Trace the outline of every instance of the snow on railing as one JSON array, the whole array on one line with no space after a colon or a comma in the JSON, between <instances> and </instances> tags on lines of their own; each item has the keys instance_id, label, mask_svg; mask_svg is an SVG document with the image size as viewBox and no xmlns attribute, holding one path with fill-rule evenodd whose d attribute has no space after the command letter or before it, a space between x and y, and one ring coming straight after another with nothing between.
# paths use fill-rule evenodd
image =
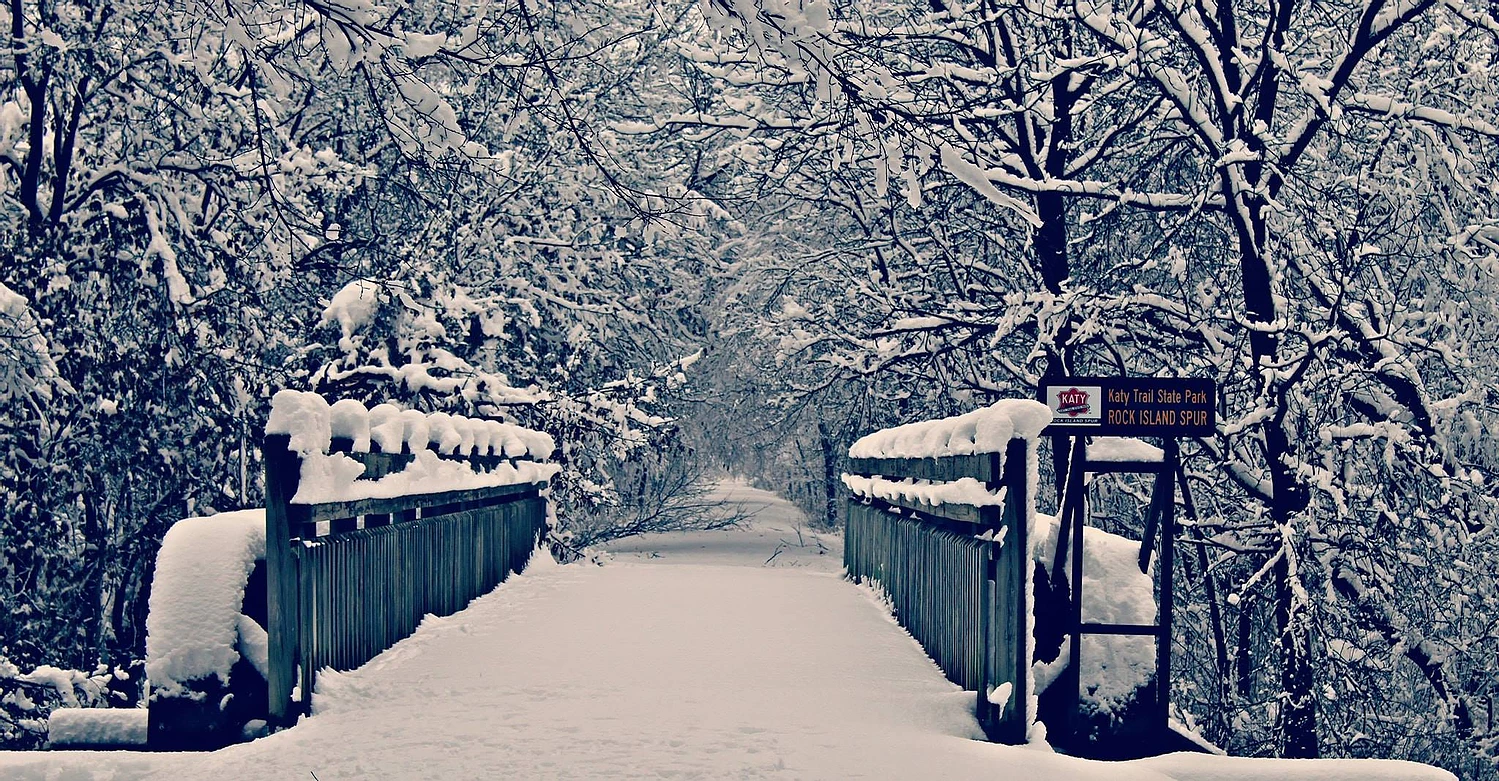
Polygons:
<instances>
[{"instance_id":1,"label":"snow on railing","mask_svg":"<svg viewBox=\"0 0 1499 781\"><path fill-rule=\"evenodd\" d=\"M849 452L850 458L937 458L950 456L1004 453L1012 439L1035 440L1051 421L1051 411L1043 404L1032 400L1012 399L997 402L987 407L954 417L911 423L874 432L855 441Z\"/></svg>"},{"instance_id":2,"label":"snow on railing","mask_svg":"<svg viewBox=\"0 0 1499 781\"><path fill-rule=\"evenodd\" d=\"M282 390L273 397L265 444L267 479L267 552L270 624L270 715L282 723L309 709L317 668L352 669L411 632L426 613L451 614L526 564L548 515L542 493L559 467L539 462L554 453L555 443L549 435L506 423L378 405L370 409L351 399L329 404L316 394ZM293 688L300 688L300 701L293 702Z\"/></svg>"},{"instance_id":3,"label":"snow on railing","mask_svg":"<svg viewBox=\"0 0 1499 781\"><path fill-rule=\"evenodd\" d=\"M287 437L286 449L300 456L298 490L289 502L304 505L368 499L391 499L404 496L543 482L554 476L558 465L537 463L553 454L556 445L549 435L507 423L401 409L384 403L368 410L357 400L344 399L330 405L317 393L283 390L274 395L266 435Z\"/></svg>"},{"instance_id":4,"label":"snow on railing","mask_svg":"<svg viewBox=\"0 0 1499 781\"><path fill-rule=\"evenodd\" d=\"M873 580L891 601L897 617L953 681L977 692L977 714L990 738L1013 744L1028 741L1037 711L1030 660L1032 599L1029 543L1036 520L1033 498L1037 480L1035 441L1052 419L1047 406L1030 400L1007 400L964 415L903 425L871 433L851 446L848 471L842 479L850 491L844 562L851 578Z\"/></svg>"}]
</instances>

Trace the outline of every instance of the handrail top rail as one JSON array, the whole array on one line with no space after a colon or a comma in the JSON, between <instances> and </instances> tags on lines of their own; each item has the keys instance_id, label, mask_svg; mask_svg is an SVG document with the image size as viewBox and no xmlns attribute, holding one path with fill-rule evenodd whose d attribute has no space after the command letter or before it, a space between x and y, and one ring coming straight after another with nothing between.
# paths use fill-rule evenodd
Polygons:
<instances>
[{"instance_id":1,"label":"handrail top rail","mask_svg":"<svg viewBox=\"0 0 1499 781\"><path fill-rule=\"evenodd\" d=\"M369 498L331 502L309 503L287 503L287 519L294 524L306 524L337 520L366 515L394 515L412 510L513 498L527 498L546 488L548 481L539 481L430 493L413 494L394 497Z\"/></svg>"}]
</instances>

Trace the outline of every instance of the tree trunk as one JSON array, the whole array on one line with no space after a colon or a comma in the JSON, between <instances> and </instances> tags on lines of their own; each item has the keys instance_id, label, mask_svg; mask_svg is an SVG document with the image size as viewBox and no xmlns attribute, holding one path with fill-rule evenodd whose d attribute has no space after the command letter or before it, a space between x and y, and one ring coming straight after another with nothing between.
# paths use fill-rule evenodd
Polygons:
<instances>
[{"instance_id":1,"label":"tree trunk","mask_svg":"<svg viewBox=\"0 0 1499 781\"><path fill-rule=\"evenodd\" d=\"M1288 555L1283 555L1274 567L1275 591L1275 614L1280 652L1280 700L1275 739L1277 755L1290 758L1315 758L1319 753L1316 726L1316 702L1313 693L1313 675L1309 656L1311 633L1307 614L1296 606Z\"/></svg>"},{"instance_id":2,"label":"tree trunk","mask_svg":"<svg viewBox=\"0 0 1499 781\"><path fill-rule=\"evenodd\" d=\"M825 420L819 418L818 425L819 442L823 463L823 481L825 505L823 521L827 528L836 528L838 524L838 495L837 486L840 481L842 459L838 451L836 438L829 429Z\"/></svg>"},{"instance_id":3,"label":"tree trunk","mask_svg":"<svg viewBox=\"0 0 1499 781\"><path fill-rule=\"evenodd\" d=\"M107 547L101 508L104 492L97 475L88 475L85 479L90 489L81 497L84 510L84 533L83 568L85 579L82 589L85 613L80 617L83 623L84 643L80 658L76 660L83 669L96 662L102 649L105 625L104 574L107 568L106 556Z\"/></svg>"},{"instance_id":4,"label":"tree trunk","mask_svg":"<svg viewBox=\"0 0 1499 781\"><path fill-rule=\"evenodd\" d=\"M1270 406L1271 416L1263 425L1264 464L1270 478L1272 493L1270 507L1272 522L1281 539L1280 557L1273 569L1276 628L1280 662L1281 705L1276 725L1277 755L1292 758L1309 758L1318 756L1313 678L1308 655L1312 644L1311 623L1297 599L1300 572L1291 566L1294 559L1294 520L1308 505L1308 496L1291 469L1298 453L1286 426L1287 404L1286 392L1268 368L1279 360L1279 338L1272 328L1280 314L1274 298L1270 261L1268 216L1263 200L1248 187L1237 187L1225 169L1221 179L1236 233L1246 318L1256 326L1249 334L1253 376L1260 404Z\"/></svg>"}]
</instances>

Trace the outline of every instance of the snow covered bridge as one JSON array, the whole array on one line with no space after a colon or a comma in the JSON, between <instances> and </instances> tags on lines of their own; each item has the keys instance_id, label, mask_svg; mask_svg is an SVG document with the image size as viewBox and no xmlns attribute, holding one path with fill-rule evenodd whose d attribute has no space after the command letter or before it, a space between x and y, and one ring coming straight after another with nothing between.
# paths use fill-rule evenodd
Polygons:
<instances>
[{"instance_id":1,"label":"snow covered bridge","mask_svg":"<svg viewBox=\"0 0 1499 781\"><path fill-rule=\"evenodd\" d=\"M872 591L842 579L839 539L809 532L799 512L770 493L728 484L722 497L755 513L748 525L736 530L638 538L615 546L608 561L557 566L543 558L454 616L426 620L415 634L351 673L324 673L318 680L314 715L270 737L208 753L67 752L0 754L0 776L9 779L390 779L687 777L692 778L964 778L1148 780L1266 778L1451 779L1446 773L1406 762L1244 760L1182 754L1124 763L1081 761L1038 748L985 743L974 715L974 695L948 682Z\"/></svg>"},{"instance_id":2,"label":"snow covered bridge","mask_svg":"<svg viewBox=\"0 0 1499 781\"><path fill-rule=\"evenodd\" d=\"M180 522L165 540L154 587L148 644L152 748L223 746L240 737L262 737L209 752L0 754L0 778L213 778L607 778L644 776L837 778L1208 779L1265 778L1447 779L1444 771L1398 762L1275 762L1183 753L1109 764L1051 752L1032 692L1057 664L1031 666L1033 543L1061 536L1033 502L1037 473L1034 443L1051 414L1033 401L1004 402L966 415L880 431L855 444L846 481L854 497L844 537L811 532L798 510L774 495L733 482L719 486L719 500L750 520L731 530L637 537L610 547L604 557L561 567L535 548L547 516L542 498L553 442L544 435L496 423L362 406L288 391L278 394L267 432L267 508ZM1151 578L1132 568L1135 545L1079 535L1091 572L1108 572L1105 601L1141 612L1109 618L1138 622L1154 611ZM1135 696L1155 646L1146 643L1138 652L1091 653L1073 664L1098 700L1103 682L1119 678L1119 698ZM99 728L130 711L74 711L53 719L53 745L92 718ZM285 728L265 736L266 719Z\"/></svg>"}]
</instances>

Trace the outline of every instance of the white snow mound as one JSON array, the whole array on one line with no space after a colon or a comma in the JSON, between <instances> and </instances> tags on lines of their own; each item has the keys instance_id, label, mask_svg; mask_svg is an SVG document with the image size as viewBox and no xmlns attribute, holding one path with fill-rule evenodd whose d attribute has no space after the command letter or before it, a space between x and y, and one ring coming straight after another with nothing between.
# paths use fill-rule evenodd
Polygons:
<instances>
[{"instance_id":1,"label":"white snow mound","mask_svg":"<svg viewBox=\"0 0 1499 781\"><path fill-rule=\"evenodd\" d=\"M331 437L351 439L353 441L352 448L353 452L369 452L371 442L369 413L359 401L351 399L344 399L334 403L330 408Z\"/></svg>"},{"instance_id":2,"label":"white snow mound","mask_svg":"<svg viewBox=\"0 0 1499 781\"><path fill-rule=\"evenodd\" d=\"M273 396L271 413L264 433L289 435L290 449L302 455L328 452L333 437L351 438L353 452L368 452L372 446L385 453L420 452L434 445L443 454L475 454L544 460L555 452L555 441L549 434L508 423L462 417L441 412L427 413L383 403L367 410L359 401L346 399L331 404L317 393L282 389Z\"/></svg>"},{"instance_id":3,"label":"white snow mound","mask_svg":"<svg viewBox=\"0 0 1499 781\"><path fill-rule=\"evenodd\" d=\"M153 695L178 696L187 682L215 675L227 682L231 666L239 659L240 617L246 583L258 559L265 558L265 510L254 509L179 520L166 534L159 553L152 583L147 622L146 669Z\"/></svg>"},{"instance_id":4,"label":"white snow mound","mask_svg":"<svg viewBox=\"0 0 1499 781\"><path fill-rule=\"evenodd\" d=\"M53 711L48 720L48 742L52 749L76 746L113 746L144 745L147 741L147 710L143 708L61 708Z\"/></svg>"},{"instance_id":5,"label":"white snow mound","mask_svg":"<svg viewBox=\"0 0 1499 781\"><path fill-rule=\"evenodd\" d=\"M272 397L272 408L265 430L266 435L282 434L290 437L289 449L300 454L326 452L330 448L332 432L331 412L327 401L315 393L290 390L281 390Z\"/></svg>"},{"instance_id":6,"label":"white snow mound","mask_svg":"<svg viewBox=\"0 0 1499 781\"><path fill-rule=\"evenodd\" d=\"M1141 572L1138 565L1140 542L1087 525L1083 527L1083 620L1088 622L1144 625L1156 623L1157 612L1152 575ZM1081 693L1086 705L1104 713L1115 713L1127 703L1139 687L1151 682L1156 668L1156 647L1154 637L1084 634L1081 649ZM1058 526L1056 517L1038 514L1032 552L1035 560L1050 568ZM1058 662L1045 666L1045 685L1065 668L1066 646Z\"/></svg>"}]
</instances>

